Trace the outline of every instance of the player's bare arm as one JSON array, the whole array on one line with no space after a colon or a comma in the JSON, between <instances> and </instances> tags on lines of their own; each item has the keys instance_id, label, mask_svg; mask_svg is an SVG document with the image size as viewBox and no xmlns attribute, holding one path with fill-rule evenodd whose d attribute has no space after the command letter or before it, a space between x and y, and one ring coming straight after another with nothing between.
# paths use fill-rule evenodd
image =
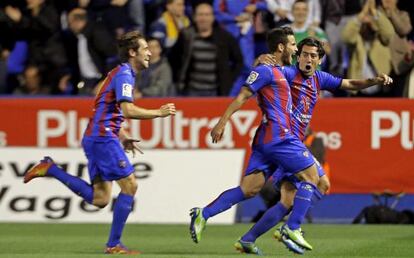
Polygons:
<instances>
[{"instance_id":1,"label":"player's bare arm","mask_svg":"<svg viewBox=\"0 0 414 258\"><path fill-rule=\"evenodd\" d=\"M137 106L132 103L128 102L121 102L121 107L123 114L126 118L137 119L151 119L159 117L166 117L171 115L175 115L176 111L175 104L171 103L166 103L168 104L163 105L158 109L145 109Z\"/></svg>"},{"instance_id":2,"label":"player's bare arm","mask_svg":"<svg viewBox=\"0 0 414 258\"><path fill-rule=\"evenodd\" d=\"M243 87L238 95L227 108L226 110L220 119L211 132L212 141L213 143L217 143L222 138L224 131L225 126L228 121L232 115L234 113L240 109L244 104L253 94L250 89L246 87Z\"/></svg>"},{"instance_id":3,"label":"player's bare arm","mask_svg":"<svg viewBox=\"0 0 414 258\"><path fill-rule=\"evenodd\" d=\"M389 76L385 74L382 73L376 77L367 79L344 79L343 78L342 83L340 88L346 90L360 90L376 85L381 85L388 86L392 84L393 83L393 79Z\"/></svg>"}]
</instances>

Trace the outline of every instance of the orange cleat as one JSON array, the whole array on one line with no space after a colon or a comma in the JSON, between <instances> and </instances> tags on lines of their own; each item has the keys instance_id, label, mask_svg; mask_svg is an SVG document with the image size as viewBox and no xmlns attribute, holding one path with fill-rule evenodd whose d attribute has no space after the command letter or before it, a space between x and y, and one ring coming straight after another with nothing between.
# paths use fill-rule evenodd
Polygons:
<instances>
[{"instance_id":1,"label":"orange cleat","mask_svg":"<svg viewBox=\"0 0 414 258\"><path fill-rule=\"evenodd\" d=\"M53 160L49 157L46 156L46 157L37 164L34 166L29 170L27 172L24 176L24 183L28 183L30 181L34 178L38 177L42 177L46 176L47 172L50 167L50 166L54 164Z\"/></svg>"},{"instance_id":2,"label":"orange cleat","mask_svg":"<svg viewBox=\"0 0 414 258\"><path fill-rule=\"evenodd\" d=\"M121 244L119 244L113 247L107 247L105 251L105 254L118 254L133 255L137 255L141 254L141 252L134 250L130 250Z\"/></svg>"}]
</instances>

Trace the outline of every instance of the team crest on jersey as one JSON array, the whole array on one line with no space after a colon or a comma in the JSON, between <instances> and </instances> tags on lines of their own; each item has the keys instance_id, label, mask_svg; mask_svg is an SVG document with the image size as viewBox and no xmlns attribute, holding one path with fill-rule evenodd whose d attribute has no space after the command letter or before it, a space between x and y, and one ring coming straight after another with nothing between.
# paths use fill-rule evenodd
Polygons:
<instances>
[{"instance_id":1,"label":"team crest on jersey","mask_svg":"<svg viewBox=\"0 0 414 258\"><path fill-rule=\"evenodd\" d=\"M310 108L311 103L311 99L310 98L306 96L302 96L301 99L301 103L303 107L304 111L304 113L308 113L308 112Z\"/></svg>"},{"instance_id":2,"label":"team crest on jersey","mask_svg":"<svg viewBox=\"0 0 414 258\"><path fill-rule=\"evenodd\" d=\"M303 154L303 156L308 157L309 157L309 152L308 151L304 151Z\"/></svg>"},{"instance_id":3,"label":"team crest on jersey","mask_svg":"<svg viewBox=\"0 0 414 258\"><path fill-rule=\"evenodd\" d=\"M132 85L130 84L124 83L122 86L122 96L128 97L132 97Z\"/></svg>"},{"instance_id":4,"label":"team crest on jersey","mask_svg":"<svg viewBox=\"0 0 414 258\"><path fill-rule=\"evenodd\" d=\"M259 74L257 72L253 71L252 71L246 81L247 84L251 84L258 78Z\"/></svg>"}]
</instances>

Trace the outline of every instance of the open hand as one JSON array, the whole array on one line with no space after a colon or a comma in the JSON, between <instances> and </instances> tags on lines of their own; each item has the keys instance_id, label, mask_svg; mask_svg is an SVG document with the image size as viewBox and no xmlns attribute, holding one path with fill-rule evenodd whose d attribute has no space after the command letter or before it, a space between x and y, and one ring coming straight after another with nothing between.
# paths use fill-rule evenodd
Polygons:
<instances>
[{"instance_id":1,"label":"open hand","mask_svg":"<svg viewBox=\"0 0 414 258\"><path fill-rule=\"evenodd\" d=\"M123 140L122 143L124 147L125 152L128 153L131 151L133 155L134 158L135 156L135 151L137 151L142 154L144 154L142 150L140 148L137 143L141 141L137 139L126 138L128 139Z\"/></svg>"},{"instance_id":2,"label":"open hand","mask_svg":"<svg viewBox=\"0 0 414 258\"><path fill-rule=\"evenodd\" d=\"M221 140L224 132L224 126L222 126L218 124L216 124L212 130L210 134L212 139L212 142L215 143L216 143Z\"/></svg>"},{"instance_id":3,"label":"open hand","mask_svg":"<svg viewBox=\"0 0 414 258\"><path fill-rule=\"evenodd\" d=\"M257 59L258 64L273 65L277 65L279 63L274 55L270 54L261 54Z\"/></svg>"}]
</instances>

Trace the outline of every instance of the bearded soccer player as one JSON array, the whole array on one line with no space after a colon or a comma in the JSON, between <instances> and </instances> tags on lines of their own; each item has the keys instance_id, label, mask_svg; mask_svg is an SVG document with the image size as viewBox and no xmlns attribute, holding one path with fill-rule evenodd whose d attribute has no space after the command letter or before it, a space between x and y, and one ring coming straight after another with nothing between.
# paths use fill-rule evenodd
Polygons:
<instances>
[{"instance_id":1,"label":"bearded soccer player","mask_svg":"<svg viewBox=\"0 0 414 258\"><path fill-rule=\"evenodd\" d=\"M137 140L131 139L121 127L124 118L137 119L151 119L159 117L167 117L176 113L175 105L171 103L163 105L158 109L144 109L133 104L133 92L136 73L148 67L151 54L144 38L137 30L124 34L118 41L120 56L122 63L111 71L100 85L95 100L93 114L86 129L82 142L82 146L88 161L88 167L91 185L79 178L68 174L54 163L50 157L46 157L25 174L24 179L25 184L37 177L54 177L87 202L103 209L111 199L112 182L114 181L122 188L113 207L113 219L110 234L105 250L105 254L136 254L140 252L127 249L121 242L121 238L125 223L132 208L135 194L137 190L137 182L133 173L134 169L128 159L125 152L139 150L136 144Z\"/></svg>"},{"instance_id":2,"label":"bearded soccer player","mask_svg":"<svg viewBox=\"0 0 414 258\"><path fill-rule=\"evenodd\" d=\"M265 181L275 170L277 166L282 166L288 171L292 170L301 181L301 185L296 194L297 198L292 211L292 221L294 221L290 234L306 247L312 249L300 233L299 228L310 205L309 199L313 194L319 179L313 157L304 145L293 133L291 129L291 103L290 88L279 66L267 65L259 65L251 73L239 94L228 107L223 115L211 132L213 142L217 142L222 138L226 124L233 113L240 109L251 96L257 94L258 102L263 114L263 118L254 138L252 146L252 153L241 185L223 192L217 199L203 208L192 208L191 216L190 232L194 242L199 242L207 220L211 217L228 209L235 204L250 197L252 193L248 189L261 188ZM279 64L292 63L292 56L297 50L296 43L291 29L286 27L271 30L268 34L267 42L270 52L279 60ZM252 243L239 240L235 245L238 250L260 254Z\"/></svg>"},{"instance_id":3,"label":"bearded soccer player","mask_svg":"<svg viewBox=\"0 0 414 258\"><path fill-rule=\"evenodd\" d=\"M288 82L291 88L292 102L292 131L299 139L304 140L305 132L309 125L320 91L325 90L333 91L337 89L348 90L359 90L376 85L389 85L393 82L389 76L382 74L374 78L366 79L342 79L325 72L317 70L325 53L322 42L312 37L308 37L298 43L298 64L295 66L287 66L283 67L282 71ZM256 239L274 226L286 215L293 204L296 191L300 186L300 182L296 176L291 172L284 171L280 166L272 176L275 183L281 191L282 197L279 203L267 210L262 217L241 239L247 242L254 243ZM304 252L304 247L295 245L285 237L286 232L286 228L290 228L291 219L289 218L285 226L275 231L274 236L285 244L291 251L301 254ZM314 191L315 199L320 199L324 193L328 190L330 183L321 166L317 164L318 172L320 179L318 186L318 190ZM278 59L273 57L269 56L274 61L264 62L276 64Z\"/></svg>"}]
</instances>

